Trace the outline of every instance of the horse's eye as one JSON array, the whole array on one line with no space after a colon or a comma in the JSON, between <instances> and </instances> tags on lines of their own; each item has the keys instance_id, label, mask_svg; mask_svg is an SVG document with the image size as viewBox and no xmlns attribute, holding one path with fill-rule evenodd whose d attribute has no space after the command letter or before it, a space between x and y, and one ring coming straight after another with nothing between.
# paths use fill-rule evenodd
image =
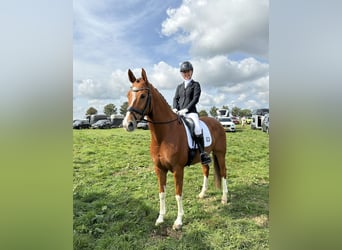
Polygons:
<instances>
[{"instance_id":1,"label":"horse's eye","mask_svg":"<svg viewBox=\"0 0 342 250\"><path fill-rule=\"evenodd\" d=\"M141 99L144 99L145 98L145 94L142 94L141 97Z\"/></svg>"}]
</instances>

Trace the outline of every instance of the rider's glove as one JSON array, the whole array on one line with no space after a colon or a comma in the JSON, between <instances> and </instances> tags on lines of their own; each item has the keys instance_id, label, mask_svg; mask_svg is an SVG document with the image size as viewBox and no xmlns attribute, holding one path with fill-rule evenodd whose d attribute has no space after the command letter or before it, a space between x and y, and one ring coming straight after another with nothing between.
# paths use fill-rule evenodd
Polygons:
<instances>
[{"instance_id":1,"label":"rider's glove","mask_svg":"<svg viewBox=\"0 0 342 250\"><path fill-rule=\"evenodd\" d=\"M177 112L178 114L184 116L188 111L188 109L184 108L186 109L183 109Z\"/></svg>"},{"instance_id":2,"label":"rider's glove","mask_svg":"<svg viewBox=\"0 0 342 250\"><path fill-rule=\"evenodd\" d=\"M173 111L173 112L177 114L178 110L175 108L171 110Z\"/></svg>"}]
</instances>

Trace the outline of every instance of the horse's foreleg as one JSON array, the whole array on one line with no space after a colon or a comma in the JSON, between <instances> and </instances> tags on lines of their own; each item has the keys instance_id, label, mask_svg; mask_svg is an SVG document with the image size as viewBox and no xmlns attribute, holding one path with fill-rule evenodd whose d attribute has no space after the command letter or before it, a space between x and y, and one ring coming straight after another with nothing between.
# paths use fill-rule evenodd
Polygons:
<instances>
[{"instance_id":1,"label":"horse's foreleg","mask_svg":"<svg viewBox=\"0 0 342 250\"><path fill-rule=\"evenodd\" d=\"M155 167L155 171L158 178L159 188L159 192L160 208L159 215L157 219L155 224L156 226L164 222L164 217L166 213L166 203L165 199L166 195L166 180L167 172L165 171L160 170L158 167Z\"/></svg>"},{"instance_id":2,"label":"horse's foreleg","mask_svg":"<svg viewBox=\"0 0 342 250\"><path fill-rule=\"evenodd\" d=\"M178 213L177 218L174 223L173 225L173 229L176 230L177 230L181 229L182 225L182 218L184 214L182 200L182 196L178 195L175 196L177 203L178 209Z\"/></svg>"},{"instance_id":3,"label":"horse's foreleg","mask_svg":"<svg viewBox=\"0 0 342 250\"><path fill-rule=\"evenodd\" d=\"M199 195L197 196L200 198L204 198L206 192L208 188L208 182L209 170L209 166L207 165L202 165L203 178L203 182L202 189Z\"/></svg>"},{"instance_id":4,"label":"horse's foreleg","mask_svg":"<svg viewBox=\"0 0 342 250\"><path fill-rule=\"evenodd\" d=\"M166 213L166 209L165 196L166 196L165 192L161 192L160 194L159 192L160 206L160 210L159 215L156 221L155 225L157 226L162 223L164 222L164 217Z\"/></svg>"},{"instance_id":5,"label":"horse's foreleg","mask_svg":"<svg viewBox=\"0 0 342 250\"><path fill-rule=\"evenodd\" d=\"M184 214L182 201L182 197L183 179L183 169L174 172L174 178L176 190L176 196L175 196L177 203L178 211L177 218L174 223L173 225L173 229L176 230L177 230L181 229L182 225L182 218Z\"/></svg>"}]
</instances>

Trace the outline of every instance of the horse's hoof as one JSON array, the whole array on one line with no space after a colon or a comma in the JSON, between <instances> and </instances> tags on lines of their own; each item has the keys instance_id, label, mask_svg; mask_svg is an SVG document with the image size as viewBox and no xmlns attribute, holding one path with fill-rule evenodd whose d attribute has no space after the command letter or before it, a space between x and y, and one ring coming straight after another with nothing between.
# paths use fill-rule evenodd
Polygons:
<instances>
[{"instance_id":1,"label":"horse's hoof","mask_svg":"<svg viewBox=\"0 0 342 250\"><path fill-rule=\"evenodd\" d=\"M222 199L221 202L223 204L227 204L227 199Z\"/></svg>"},{"instance_id":2,"label":"horse's hoof","mask_svg":"<svg viewBox=\"0 0 342 250\"><path fill-rule=\"evenodd\" d=\"M201 193L198 195L198 198L203 199L205 195Z\"/></svg>"},{"instance_id":3,"label":"horse's hoof","mask_svg":"<svg viewBox=\"0 0 342 250\"><path fill-rule=\"evenodd\" d=\"M175 224L174 224L172 228L174 229L172 230L177 230L175 231L181 230L182 226L182 224L177 224L179 225Z\"/></svg>"},{"instance_id":4,"label":"horse's hoof","mask_svg":"<svg viewBox=\"0 0 342 250\"><path fill-rule=\"evenodd\" d=\"M155 224L155 226L158 226L162 224L164 222L158 222L158 220Z\"/></svg>"},{"instance_id":5,"label":"horse's hoof","mask_svg":"<svg viewBox=\"0 0 342 250\"><path fill-rule=\"evenodd\" d=\"M163 218L161 218L159 217L156 221L155 226L158 226L164 222Z\"/></svg>"}]
</instances>

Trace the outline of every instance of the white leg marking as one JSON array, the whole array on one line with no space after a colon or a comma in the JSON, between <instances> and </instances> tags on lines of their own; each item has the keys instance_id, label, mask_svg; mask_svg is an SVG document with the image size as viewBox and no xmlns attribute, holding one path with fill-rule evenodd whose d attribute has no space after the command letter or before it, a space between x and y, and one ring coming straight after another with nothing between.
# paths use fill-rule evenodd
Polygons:
<instances>
[{"instance_id":1,"label":"white leg marking","mask_svg":"<svg viewBox=\"0 0 342 250\"><path fill-rule=\"evenodd\" d=\"M197 196L200 198L204 198L206 192L208 188L208 177L204 176L203 179L203 184L202 189L199 195Z\"/></svg>"},{"instance_id":2,"label":"white leg marking","mask_svg":"<svg viewBox=\"0 0 342 250\"><path fill-rule=\"evenodd\" d=\"M164 216L166 213L166 209L165 198L166 194L164 191L163 193L159 193L160 203L160 210L159 215L156 221L155 225L157 226L162 223L164 222ZM166 192L165 188L164 189Z\"/></svg>"},{"instance_id":3,"label":"white leg marking","mask_svg":"<svg viewBox=\"0 0 342 250\"><path fill-rule=\"evenodd\" d=\"M178 210L178 214L177 218L174 223L173 228L175 230L181 229L182 225L182 218L184 214L182 202L182 197L178 195L175 196L177 202Z\"/></svg>"},{"instance_id":4,"label":"white leg marking","mask_svg":"<svg viewBox=\"0 0 342 250\"><path fill-rule=\"evenodd\" d=\"M222 198L221 200L222 204L226 204L228 200L227 198L228 192L227 182L225 178L222 177Z\"/></svg>"}]
</instances>

